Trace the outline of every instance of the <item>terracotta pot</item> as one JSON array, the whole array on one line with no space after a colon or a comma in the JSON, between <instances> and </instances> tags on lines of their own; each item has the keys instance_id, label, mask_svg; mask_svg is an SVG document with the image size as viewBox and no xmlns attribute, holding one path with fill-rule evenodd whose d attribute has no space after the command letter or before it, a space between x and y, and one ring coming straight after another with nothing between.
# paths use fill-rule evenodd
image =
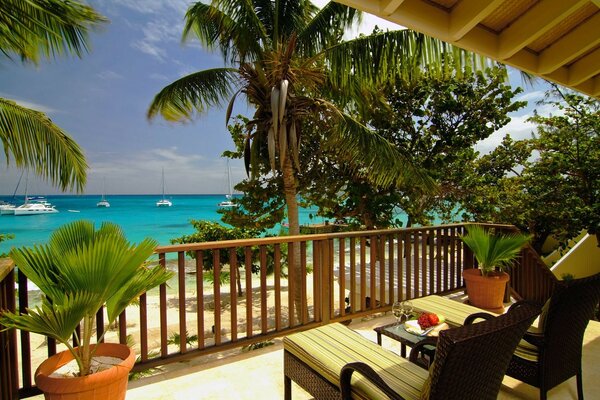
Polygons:
<instances>
[{"instance_id":1,"label":"terracotta pot","mask_svg":"<svg viewBox=\"0 0 600 400\"><path fill-rule=\"evenodd\" d=\"M506 285L509 280L509 274L502 272L491 274L485 277L481 275L481 271L476 268L464 270L462 274L465 283L470 305L501 314L504 310L503 302Z\"/></svg>"},{"instance_id":2,"label":"terracotta pot","mask_svg":"<svg viewBox=\"0 0 600 400\"><path fill-rule=\"evenodd\" d=\"M53 372L73 359L73 357L69 351L60 352L41 363L35 374L35 380L38 388L44 392L45 400L87 400L98 399L125 400L129 373L135 362L135 353L126 345L110 343L101 343L96 351L95 356L107 356L121 358L122 362L109 369L83 377L64 378L50 377Z\"/></svg>"}]
</instances>

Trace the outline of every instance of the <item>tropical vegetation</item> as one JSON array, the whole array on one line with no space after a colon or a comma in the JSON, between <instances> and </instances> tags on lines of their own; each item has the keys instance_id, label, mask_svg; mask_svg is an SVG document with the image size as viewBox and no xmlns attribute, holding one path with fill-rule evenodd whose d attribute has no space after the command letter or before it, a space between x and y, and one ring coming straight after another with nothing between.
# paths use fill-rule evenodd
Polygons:
<instances>
[{"instance_id":1,"label":"tropical vegetation","mask_svg":"<svg viewBox=\"0 0 600 400\"><path fill-rule=\"evenodd\" d=\"M540 106L550 106L557 112L547 117L536 114L529 120L537 125L537 133L530 138L516 141L508 135L495 150L477 159L470 170L466 168L463 175L464 192L459 201L464 212L464 218L513 224L523 231L533 234L533 247L540 253L547 238L551 236L564 243L584 229L593 234L598 234L600 225L600 101L570 92L554 86L540 102Z\"/></svg>"},{"instance_id":2,"label":"tropical vegetation","mask_svg":"<svg viewBox=\"0 0 600 400\"><path fill-rule=\"evenodd\" d=\"M0 52L11 61L18 59L25 63L29 62L37 65L44 58L50 58L72 54L80 58L89 48L88 34L91 30L107 20L91 7L78 1L54 0L3 0L0 4ZM22 168L30 168L38 174L63 190L74 189L82 191L86 182L87 165L83 151L67 133L54 123L44 113L24 107L9 99L0 98L0 138L8 164L13 159L16 166Z\"/></svg>"},{"instance_id":3,"label":"tropical vegetation","mask_svg":"<svg viewBox=\"0 0 600 400\"><path fill-rule=\"evenodd\" d=\"M73 356L79 368L79 376L88 375L95 348L91 343L96 313L105 306L108 325L112 324L125 308L144 292L167 281L173 274L159 266L150 269L145 263L157 244L153 239L146 239L136 245L128 243L120 227L111 223L103 223L98 230L91 221L76 221L59 228L53 232L47 244L10 250L10 255L20 269L43 293L42 304L24 314L5 311L0 317L0 324L8 328L15 328L40 334L53 338L66 346ZM82 324L80 333L75 329ZM73 334L74 344L69 343Z\"/></svg>"},{"instance_id":4,"label":"tropical vegetation","mask_svg":"<svg viewBox=\"0 0 600 400\"><path fill-rule=\"evenodd\" d=\"M512 263L519 253L522 247L530 241L531 235L519 233L493 233L479 225L471 225L467 227L467 234L460 237L463 241L472 251L478 263L479 268L483 276L487 276L497 270L501 271L507 269Z\"/></svg>"},{"instance_id":5,"label":"tropical vegetation","mask_svg":"<svg viewBox=\"0 0 600 400\"><path fill-rule=\"evenodd\" d=\"M303 141L303 126L309 120L327 133L328 145L337 147L347 163L360 159L373 183L385 185L409 181L431 190L431 181L383 138L370 130L342 108L337 107L323 92L344 104L360 98L361 88L390 79L391 71L405 76L418 73L426 65L430 73L443 72L449 63L474 63L474 58L461 56L463 52L439 41L408 30L380 33L347 41L343 40L344 31L359 21L360 13L349 7L332 2L319 9L309 1L298 0L262 1L212 0L209 5L198 1L187 10L183 39L197 38L205 48L219 50L227 66L197 72L184 77L163 88L153 99L148 112L149 119L159 115L172 122L189 120L213 107L224 106L229 99L226 120L230 118L236 97L241 94L254 109L254 114L247 125L244 152L247 171L257 174L259 164L268 164L271 172L281 177L291 235L299 233L296 172L302 167L298 149Z\"/></svg>"}]
</instances>

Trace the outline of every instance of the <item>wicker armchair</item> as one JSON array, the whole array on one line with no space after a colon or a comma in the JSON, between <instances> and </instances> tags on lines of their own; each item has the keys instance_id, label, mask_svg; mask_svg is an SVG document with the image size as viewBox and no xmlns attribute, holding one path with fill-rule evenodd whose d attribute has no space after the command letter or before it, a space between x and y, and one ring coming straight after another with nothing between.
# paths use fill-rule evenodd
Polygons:
<instances>
[{"instance_id":1,"label":"wicker armchair","mask_svg":"<svg viewBox=\"0 0 600 400\"><path fill-rule=\"evenodd\" d=\"M440 332L437 342L435 359L430 369L428 383L423 387L423 391L428 392L428 397L421 394L421 398L453 400L451 399L469 400L496 399L507 367L513 352L523 335L540 311L538 306L529 302L516 303L506 314L478 323L470 324L477 317L490 314L476 314L467 319L465 326ZM352 374L356 371L366 377L391 399L400 399L404 398L390 388L371 366L361 362L347 364L342 370L340 380L342 399L347 400L353 398L353 392L350 384ZM411 353L411 359L421 349L418 344Z\"/></svg>"},{"instance_id":2,"label":"wicker armchair","mask_svg":"<svg viewBox=\"0 0 600 400\"><path fill-rule=\"evenodd\" d=\"M583 388L581 363L583 339L584 333L589 321L593 316L600 299L600 273L590 277L571 281L559 286L543 308L538 331L525 334L523 341L518 346L506 374L540 389L540 399L547 399L547 391L576 375L577 383L578 399L583 400Z\"/></svg>"}]
</instances>

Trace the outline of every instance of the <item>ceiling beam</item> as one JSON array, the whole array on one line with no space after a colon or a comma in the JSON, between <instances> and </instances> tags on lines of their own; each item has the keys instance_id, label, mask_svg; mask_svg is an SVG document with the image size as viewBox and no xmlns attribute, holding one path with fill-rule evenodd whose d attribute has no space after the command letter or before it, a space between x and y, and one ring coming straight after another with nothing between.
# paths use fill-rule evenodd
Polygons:
<instances>
[{"instance_id":1,"label":"ceiling beam","mask_svg":"<svg viewBox=\"0 0 600 400\"><path fill-rule=\"evenodd\" d=\"M472 29L481 21L491 14L504 0L480 1L482 0L463 0L454 6L450 14L450 21L449 34L452 40L459 40L468 32Z\"/></svg>"},{"instance_id":2,"label":"ceiling beam","mask_svg":"<svg viewBox=\"0 0 600 400\"><path fill-rule=\"evenodd\" d=\"M584 81L600 73L600 49L597 49L569 66L569 75L568 84L575 86L580 84Z\"/></svg>"},{"instance_id":3,"label":"ceiling beam","mask_svg":"<svg viewBox=\"0 0 600 400\"><path fill-rule=\"evenodd\" d=\"M381 14L385 15L389 15L396 11L404 1L405 0L380 0L380 4L379 7Z\"/></svg>"},{"instance_id":4,"label":"ceiling beam","mask_svg":"<svg viewBox=\"0 0 600 400\"><path fill-rule=\"evenodd\" d=\"M600 96L600 76L596 76L593 80L594 84L594 87L592 95L598 97Z\"/></svg>"},{"instance_id":5,"label":"ceiling beam","mask_svg":"<svg viewBox=\"0 0 600 400\"><path fill-rule=\"evenodd\" d=\"M508 58L553 28L566 17L589 2L589 0L566 1L562 0L542 0L536 4L499 34L498 55L501 59Z\"/></svg>"},{"instance_id":6,"label":"ceiling beam","mask_svg":"<svg viewBox=\"0 0 600 400\"><path fill-rule=\"evenodd\" d=\"M544 74L551 72L562 65L568 64L575 59L593 48L600 43L600 37L597 33L600 26L600 13L597 13L573 30L540 53L539 57L538 72Z\"/></svg>"}]
</instances>

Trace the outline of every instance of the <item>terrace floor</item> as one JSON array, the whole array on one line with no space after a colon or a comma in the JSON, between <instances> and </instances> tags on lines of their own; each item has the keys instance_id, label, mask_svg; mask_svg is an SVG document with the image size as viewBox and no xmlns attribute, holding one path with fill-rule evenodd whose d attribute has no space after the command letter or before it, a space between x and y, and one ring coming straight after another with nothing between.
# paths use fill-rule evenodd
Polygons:
<instances>
[{"instance_id":1,"label":"terrace floor","mask_svg":"<svg viewBox=\"0 0 600 400\"><path fill-rule=\"evenodd\" d=\"M275 344L264 348L247 352L236 350L204 357L189 362L174 364L164 367L164 372L158 375L130 382L127 400L199 399L283 399L283 357L282 340L278 339ZM598 398L600 394L600 322L591 321L585 334L583 354L584 390L586 398ZM539 393L537 389L509 377L505 377L499 399L539 399ZM355 321L349 326L375 342L376 335L373 331L374 327L392 322L394 318L390 312L385 315ZM577 399L575 377L549 391L549 399ZM312 399L310 395L294 384L292 394L295 400ZM399 353L399 344L384 337L383 346Z\"/></svg>"}]
</instances>

